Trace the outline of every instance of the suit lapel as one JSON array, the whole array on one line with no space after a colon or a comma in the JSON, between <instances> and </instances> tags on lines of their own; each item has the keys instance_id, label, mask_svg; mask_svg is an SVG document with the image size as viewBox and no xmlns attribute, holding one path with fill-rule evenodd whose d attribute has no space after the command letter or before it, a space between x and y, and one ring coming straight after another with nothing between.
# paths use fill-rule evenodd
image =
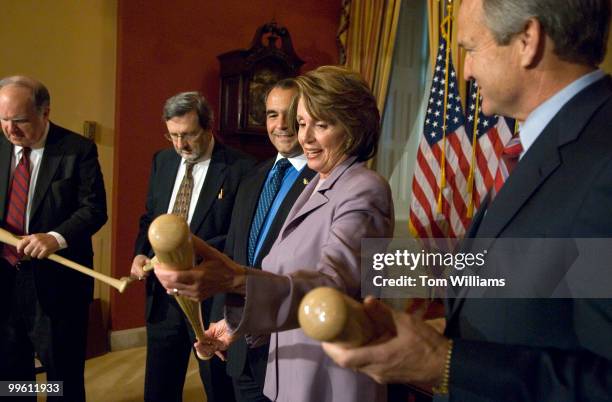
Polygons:
<instances>
[{"instance_id":1,"label":"suit lapel","mask_svg":"<svg viewBox=\"0 0 612 402\"><path fill-rule=\"evenodd\" d=\"M10 180L10 167L12 159L12 154L13 148L11 143L2 136L0 139L0 205L0 220L4 218L5 211L8 193L9 184Z\"/></svg>"},{"instance_id":2,"label":"suit lapel","mask_svg":"<svg viewBox=\"0 0 612 402\"><path fill-rule=\"evenodd\" d=\"M284 239L292 230L296 226L309 214L328 202L329 198L325 194L328 190L332 189L335 183L356 160L356 157L350 157L332 171L332 173L319 188L316 193L312 194L320 178L318 174L313 181L309 183L310 191L304 190L296 202L295 206L288 217L280 235Z\"/></svg>"},{"instance_id":3,"label":"suit lapel","mask_svg":"<svg viewBox=\"0 0 612 402\"><path fill-rule=\"evenodd\" d=\"M305 166L295 180L291 188L284 199L279 209L276 214L255 262L255 266L260 266L263 259L268 253L276 239L289 213L295 202L311 179L317 173Z\"/></svg>"},{"instance_id":4,"label":"suit lapel","mask_svg":"<svg viewBox=\"0 0 612 402\"><path fill-rule=\"evenodd\" d=\"M490 207L478 231L477 237L490 238L498 237L533 194L541 187L546 180L562 163L561 150L565 145L577 139L592 115L610 96L610 86L611 80L609 76L586 88L569 101L555 116L538 137L519 163Z\"/></svg>"},{"instance_id":5,"label":"suit lapel","mask_svg":"<svg viewBox=\"0 0 612 402\"><path fill-rule=\"evenodd\" d=\"M32 199L32 205L30 211L30 220L32 221L35 216L44 196L48 190L56 171L59 166L65 151L63 148L62 138L59 136L58 129L54 124L50 123L50 128L45 145L40 167L38 172L38 176L36 180L36 186L34 190L34 195Z\"/></svg>"},{"instance_id":6,"label":"suit lapel","mask_svg":"<svg viewBox=\"0 0 612 402\"><path fill-rule=\"evenodd\" d=\"M304 189L309 183L315 175L317 173L306 166L305 166L300 173L287 195L285 199L291 201L288 210L290 210L293 205L295 201L301 194ZM285 202L283 202L283 208L285 208Z\"/></svg>"},{"instance_id":7,"label":"suit lapel","mask_svg":"<svg viewBox=\"0 0 612 402\"><path fill-rule=\"evenodd\" d=\"M286 224L281 235L283 239L289 234L292 229L296 226L310 213L328 202L328 197L320 190L314 193L315 194L309 193L307 196L305 191L296 204L296 209L293 210L293 214L287 217ZM316 186L316 182L314 182L313 186Z\"/></svg>"},{"instance_id":8,"label":"suit lapel","mask_svg":"<svg viewBox=\"0 0 612 402\"><path fill-rule=\"evenodd\" d=\"M240 204L239 208L240 218L238 221L242 225L241 230L237 230L235 242L235 260L248 262L248 242L250 231L250 227L256 210L263 186L270 170L275 162L273 157L261 165L255 174L245 179L241 184L241 194L245 193L245 198L240 200Z\"/></svg>"},{"instance_id":9,"label":"suit lapel","mask_svg":"<svg viewBox=\"0 0 612 402\"><path fill-rule=\"evenodd\" d=\"M198 199L196 207L190 225L191 233L196 233L208 214L214 201L220 193L225 176L225 171L227 166L225 148L218 143L215 143L211 159L203 186Z\"/></svg>"},{"instance_id":10,"label":"suit lapel","mask_svg":"<svg viewBox=\"0 0 612 402\"><path fill-rule=\"evenodd\" d=\"M486 215L483 219L478 231L477 237L493 239L499 235L522 207L561 163L556 143L557 136L556 132L557 128L549 124L519 163L508 179L495 199L490 205Z\"/></svg>"}]
</instances>

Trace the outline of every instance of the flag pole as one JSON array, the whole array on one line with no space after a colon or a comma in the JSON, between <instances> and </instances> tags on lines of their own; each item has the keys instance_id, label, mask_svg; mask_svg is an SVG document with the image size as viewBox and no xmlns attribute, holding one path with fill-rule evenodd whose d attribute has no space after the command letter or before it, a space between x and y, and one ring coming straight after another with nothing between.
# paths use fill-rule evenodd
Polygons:
<instances>
[{"instance_id":1,"label":"flag pole","mask_svg":"<svg viewBox=\"0 0 612 402\"><path fill-rule=\"evenodd\" d=\"M468 180L468 186L467 190L469 195L469 200L467 214L467 218L471 219L473 217L474 209L474 199L473 195L474 191L474 173L476 161L476 154L478 143L477 137L479 120L479 102L480 98L479 91L479 87L476 87L476 97L474 121L473 133L472 142L472 151L470 169Z\"/></svg>"},{"instance_id":2,"label":"flag pole","mask_svg":"<svg viewBox=\"0 0 612 402\"><path fill-rule=\"evenodd\" d=\"M513 132L513 136L516 136L517 132L518 134L519 128L519 124L518 120L515 119L515 124Z\"/></svg>"},{"instance_id":3,"label":"flag pole","mask_svg":"<svg viewBox=\"0 0 612 402\"><path fill-rule=\"evenodd\" d=\"M437 203L437 213L442 213L442 200L443 190L446 186L446 171L445 167L446 151L446 134L447 126L446 121L448 97L448 87L449 69L451 33L452 11L452 0L449 0L446 7L447 9L447 14L441 25L442 35L446 41L445 81L443 117L443 134L441 154L441 171L439 191ZM447 30L444 29L444 25L447 25Z\"/></svg>"}]
</instances>

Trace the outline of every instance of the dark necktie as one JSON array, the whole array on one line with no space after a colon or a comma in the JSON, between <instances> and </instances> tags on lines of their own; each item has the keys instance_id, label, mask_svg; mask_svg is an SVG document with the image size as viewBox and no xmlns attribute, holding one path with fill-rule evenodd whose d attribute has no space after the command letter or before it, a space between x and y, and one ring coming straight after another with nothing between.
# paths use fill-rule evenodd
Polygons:
<instances>
[{"instance_id":1,"label":"dark necktie","mask_svg":"<svg viewBox=\"0 0 612 402\"><path fill-rule=\"evenodd\" d=\"M189 209L193 190L194 179L193 181L193 169L194 163L189 162L185 162L186 166L184 176L181 183L173 206L172 213L179 216L183 217L187 222L188 220Z\"/></svg>"},{"instance_id":2,"label":"dark necktie","mask_svg":"<svg viewBox=\"0 0 612 402\"><path fill-rule=\"evenodd\" d=\"M512 171L518 162L520 154L524 151L520 139L519 134L517 132L506 145L502 153L496 174L494 184L494 190L492 195L492 199L497 195Z\"/></svg>"},{"instance_id":3,"label":"dark necktie","mask_svg":"<svg viewBox=\"0 0 612 402\"><path fill-rule=\"evenodd\" d=\"M4 224L5 229L16 235L24 235L26 227L26 213L28 198L30 179L30 148L23 148L21 157L16 167L10 187L6 212L6 218ZM15 247L4 245L2 255L11 265L15 265L21 258Z\"/></svg>"},{"instance_id":4,"label":"dark necktie","mask_svg":"<svg viewBox=\"0 0 612 402\"><path fill-rule=\"evenodd\" d=\"M255 253L261 229L270 208L282 184L285 172L291 164L286 158L281 158L275 165L272 170L271 176L264 186L259 198L257 209L250 228L248 247L248 259L249 265L253 266L254 264Z\"/></svg>"}]
</instances>

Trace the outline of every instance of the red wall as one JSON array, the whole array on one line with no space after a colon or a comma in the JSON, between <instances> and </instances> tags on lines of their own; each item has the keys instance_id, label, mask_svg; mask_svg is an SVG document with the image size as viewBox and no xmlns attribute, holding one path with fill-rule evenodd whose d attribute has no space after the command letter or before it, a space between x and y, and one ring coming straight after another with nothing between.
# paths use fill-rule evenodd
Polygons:
<instances>
[{"instance_id":1,"label":"red wall","mask_svg":"<svg viewBox=\"0 0 612 402\"><path fill-rule=\"evenodd\" d=\"M118 35L116 125L114 171L112 270L114 277L129 275L139 217L144 209L151 158L155 151L168 145L162 136L165 127L161 120L161 109L167 98L181 91L200 90L209 99L218 116L219 68L216 56L227 51L248 48L257 27L272 20L289 29L297 54L306 62L301 71L309 70L321 65L338 63L335 37L340 15L340 0L250 0L226 0L222 1L202 0L183 0L172 2L161 0L143 1L120 1L118 8ZM139 283L120 295L115 292L111 293L111 324L113 331L144 326L144 285Z\"/></svg>"}]
</instances>

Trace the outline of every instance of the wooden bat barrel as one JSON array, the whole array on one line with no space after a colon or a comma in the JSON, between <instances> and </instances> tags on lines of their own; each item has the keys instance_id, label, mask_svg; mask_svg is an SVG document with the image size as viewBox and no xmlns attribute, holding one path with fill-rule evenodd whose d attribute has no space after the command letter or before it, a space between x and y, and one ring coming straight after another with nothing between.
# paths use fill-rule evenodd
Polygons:
<instances>
[{"instance_id":1,"label":"wooden bat barrel","mask_svg":"<svg viewBox=\"0 0 612 402\"><path fill-rule=\"evenodd\" d=\"M187 270L194 266L194 254L190 230L184 218L171 214L164 214L156 218L151 224L148 231L148 235L149 241L155 253L155 257L159 262L171 265L179 270ZM191 325L198 340L204 340L204 335L203 320L200 303L179 295L174 295L175 298ZM198 353L198 357L203 360L208 360L213 356L203 356Z\"/></svg>"},{"instance_id":2,"label":"wooden bat barrel","mask_svg":"<svg viewBox=\"0 0 612 402\"><path fill-rule=\"evenodd\" d=\"M319 287L308 292L301 301L298 314L298 320L303 331L310 337L319 341L337 343L345 347L358 347L370 341L375 334L372 322L364 310L362 304L336 289L328 287Z\"/></svg>"}]
</instances>

